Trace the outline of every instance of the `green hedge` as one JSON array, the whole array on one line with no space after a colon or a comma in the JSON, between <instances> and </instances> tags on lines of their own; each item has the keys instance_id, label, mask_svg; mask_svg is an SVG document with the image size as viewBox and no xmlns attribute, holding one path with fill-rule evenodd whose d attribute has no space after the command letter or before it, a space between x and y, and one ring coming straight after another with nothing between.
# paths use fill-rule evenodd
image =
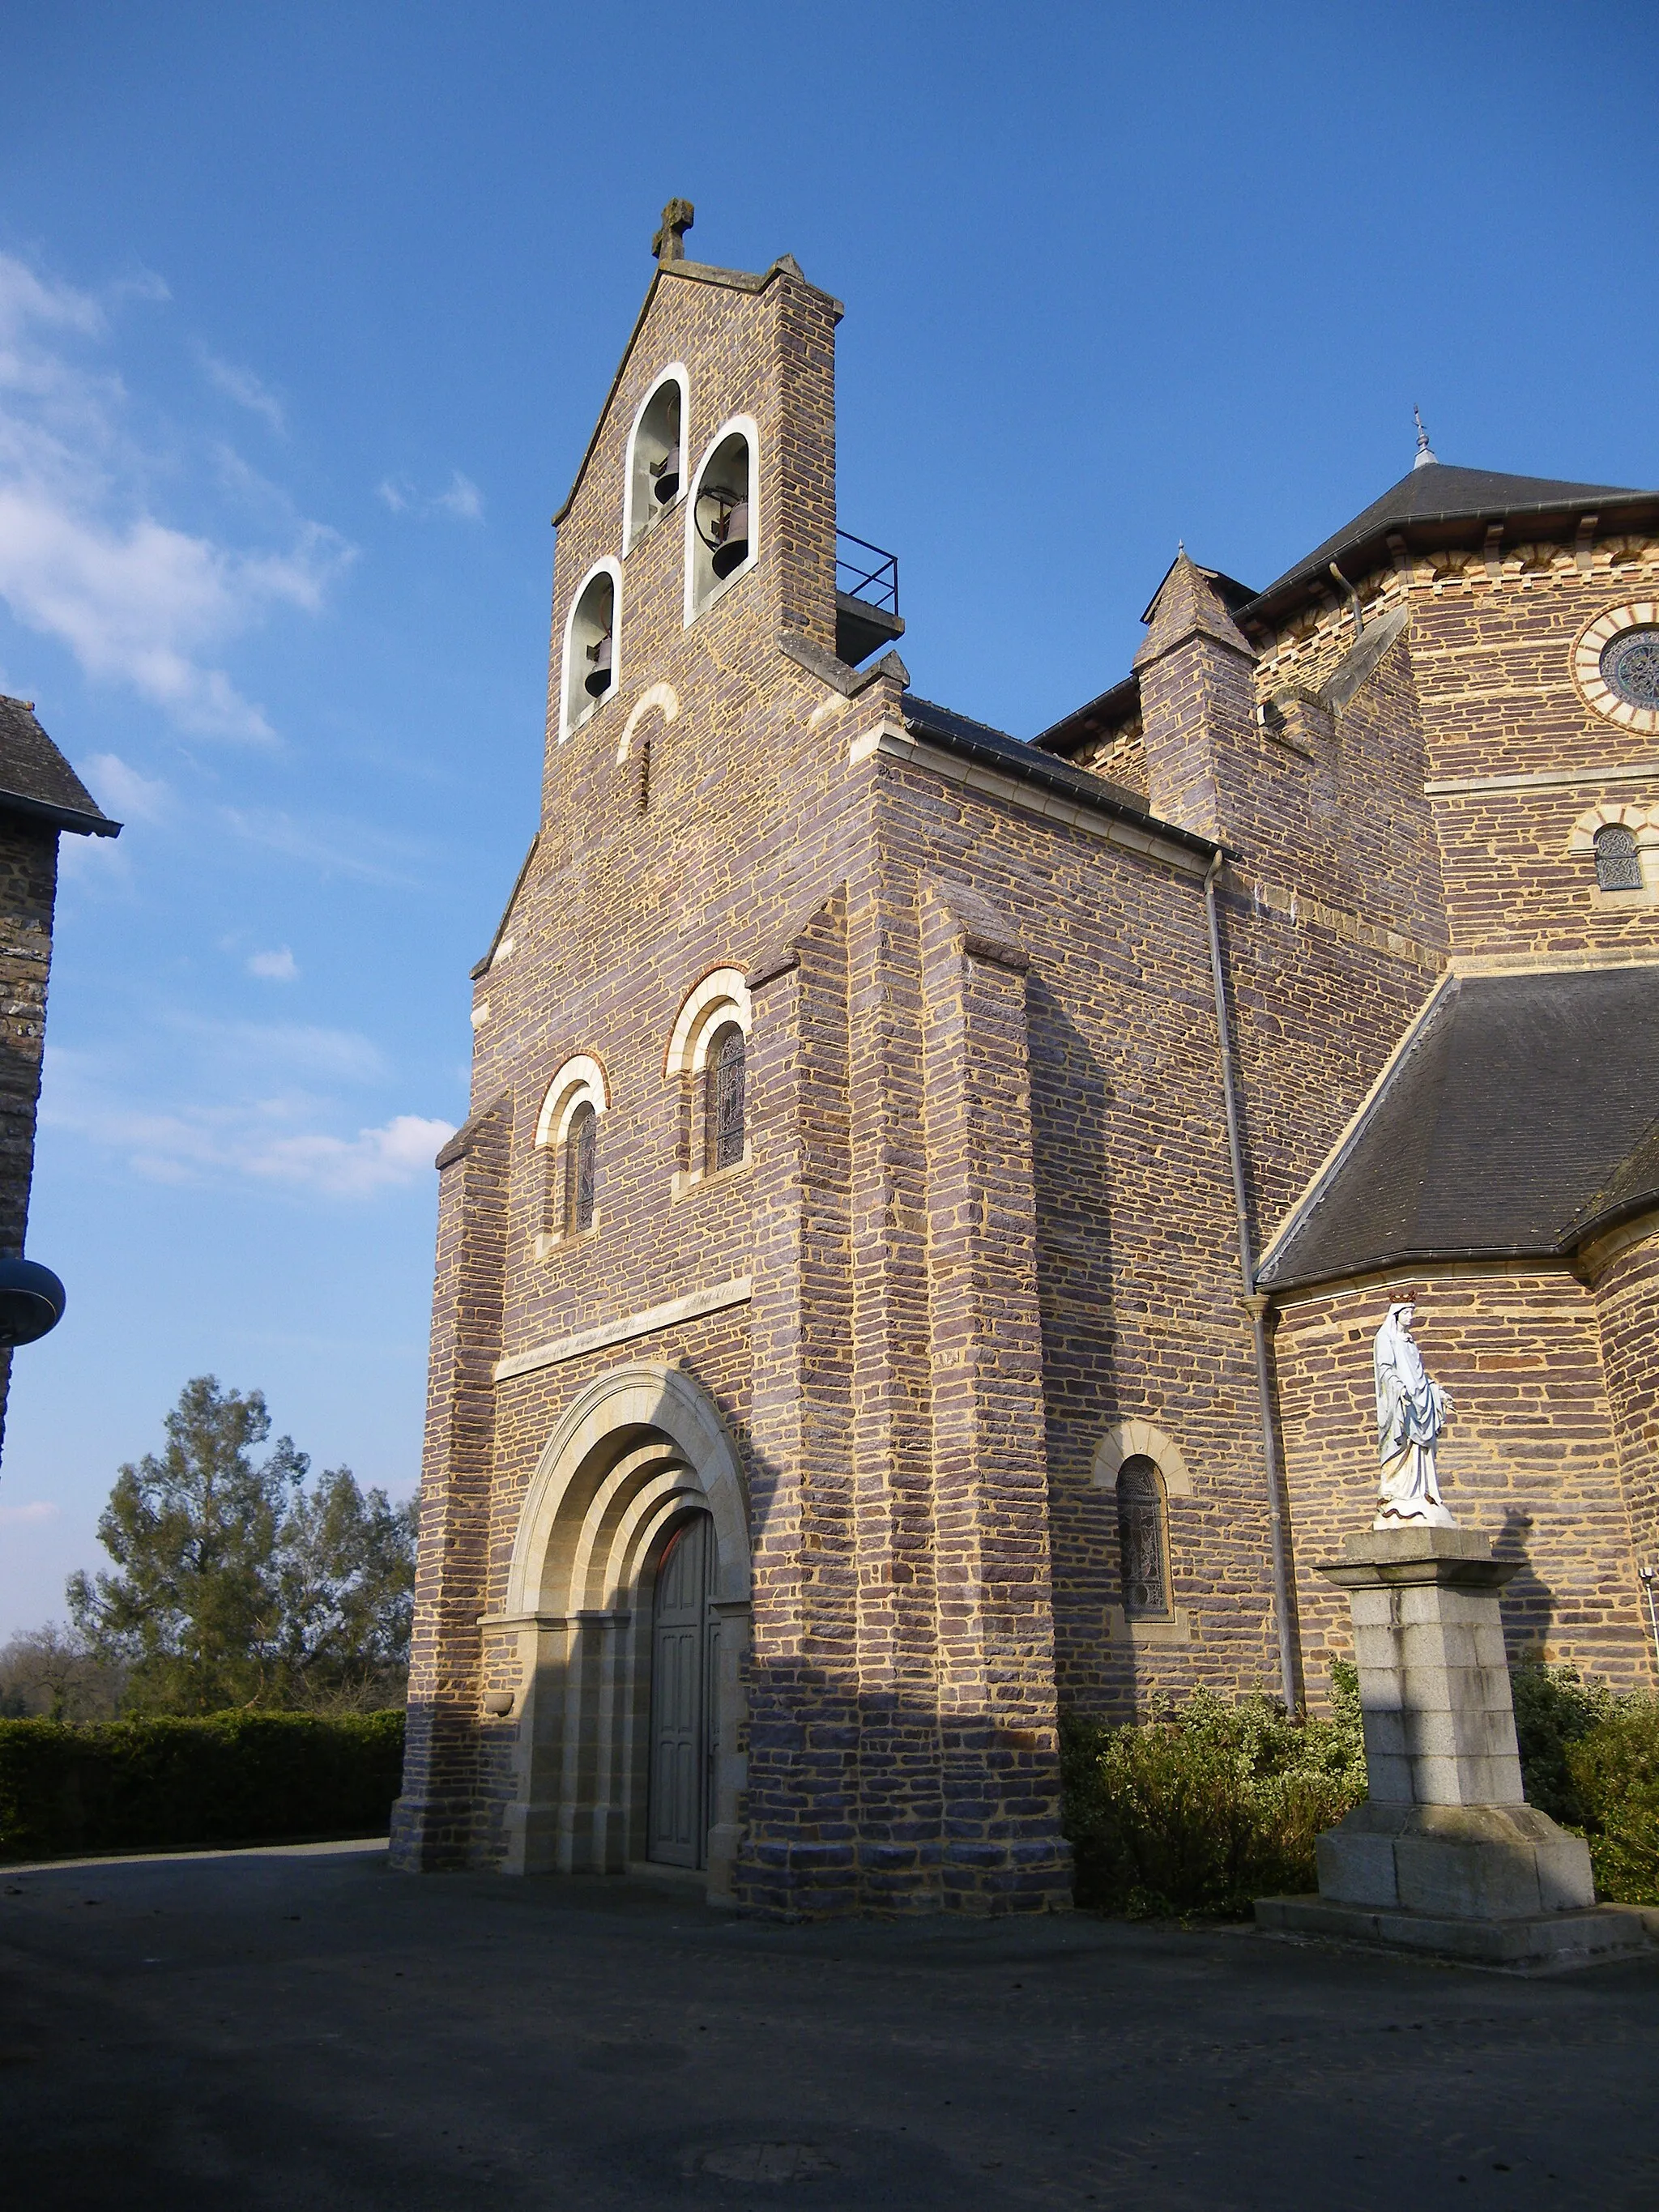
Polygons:
<instances>
[{"instance_id":1,"label":"green hedge","mask_svg":"<svg viewBox=\"0 0 1659 2212\"><path fill-rule=\"evenodd\" d=\"M0 1860L130 1850L196 1848L313 1838L384 1834L401 1778L404 1719L401 1711L324 1717L288 1713L238 1711L197 1718L155 1717L86 1724L35 1719L0 1719Z\"/></svg>"}]
</instances>

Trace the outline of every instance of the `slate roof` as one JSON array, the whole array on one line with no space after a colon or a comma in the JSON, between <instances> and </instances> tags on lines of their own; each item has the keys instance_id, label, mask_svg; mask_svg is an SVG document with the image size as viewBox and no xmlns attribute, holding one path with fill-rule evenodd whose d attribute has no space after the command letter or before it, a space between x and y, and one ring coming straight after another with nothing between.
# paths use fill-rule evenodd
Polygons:
<instances>
[{"instance_id":1,"label":"slate roof","mask_svg":"<svg viewBox=\"0 0 1659 2212\"><path fill-rule=\"evenodd\" d=\"M36 720L31 702L0 695L0 808L23 813L76 833L110 836L118 835L122 825L105 816L58 749Z\"/></svg>"},{"instance_id":2,"label":"slate roof","mask_svg":"<svg viewBox=\"0 0 1659 2212\"><path fill-rule=\"evenodd\" d=\"M1355 1130L1266 1255L1257 1279L1262 1290L1282 1290L1423 1260L1472 1257L1565 1256L1592 1231L1659 1200L1659 965L1451 979L1436 996L1399 1052Z\"/></svg>"},{"instance_id":3,"label":"slate roof","mask_svg":"<svg viewBox=\"0 0 1659 2212\"><path fill-rule=\"evenodd\" d=\"M1036 748L1033 744L907 692L902 702L906 726L918 737L1001 773L1043 787L1069 799L1137 822L1170 841L1211 855L1217 848L1214 842L1151 816L1145 801L1135 793Z\"/></svg>"},{"instance_id":4,"label":"slate roof","mask_svg":"<svg viewBox=\"0 0 1659 2212\"><path fill-rule=\"evenodd\" d=\"M1327 583L1332 561L1358 578L1383 549L1389 534L1397 532L1415 545L1467 538L1470 524L1522 520L1572 528L1584 514L1595 513L1606 530L1620 507L1659 514L1659 492L1488 471L1436 462L1413 468L1378 499L1237 611L1242 623L1271 621L1311 582Z\"/></svg>"},{"instance_id":5,"label":"slate roof","mask_svg":"<svg viewBox=\"0 0 1659 2212\"><path fill-rule=\"evenodd\" d=\"M1258 633L1282 619L1310 590L1330 588L1329 564L1334 561L1356 580L1386 553L1388 536L1397 532L1419 550L1464 542L1494 522L1533 523L1553 535L1571 536L1584 514L1595 514L1601 530L1659 522L1659 492L1469 469L1436 461L1413 469L1379 498L1268 586L1258 592L1214 570L1198 569L1215 587L1229 613L1243 629ZM1139 682L1132 676L1060 719L1031 741L1040 748L1064 755L1121 726L1137 708ZM1160 594L1156 595L1141 619L1150 623Z\"/></svg>"}]
</instances>

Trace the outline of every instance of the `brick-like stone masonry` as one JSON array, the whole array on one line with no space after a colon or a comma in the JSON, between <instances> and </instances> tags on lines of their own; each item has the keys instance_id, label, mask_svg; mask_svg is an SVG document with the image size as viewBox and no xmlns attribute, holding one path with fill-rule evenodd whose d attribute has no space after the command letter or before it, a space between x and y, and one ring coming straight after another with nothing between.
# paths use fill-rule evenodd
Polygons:
<instances>
[{"instance_id":1,"label":"brick-like stone masonry","mask_svg":"<svg viewBox=\"0 0 1659 2212\"><path fill-rule=\"evenodd\" d=\"M904 732L902 670L814 674L835 644L834 303L786 260L759 279L677 263L658 275L559 526L539 833L475 992L474 1115L443 1157L408 1770L394 1847L403 1866L515 1863L512 1813L528 1784L519 1717L563 1690L526 1674L531 1625L502 1612L538 1463L566 1411L605 1376L672 1370L694 1383L740 1462L750 1520L740 1713L721 1749L744 1777L728 1894L769 1912L1039 1909L1066 1899L1054 1732L1060 1705L1127 1716L1154 1694L1270 1682L1274 1649L1261 1442L1237 1253L1199 850L1147 836L1135 851L951 775ZM1625 738L1589 714L1566 673L1572 637L1656 552L1617 541L1582 561L1409 560L1360 583L1371 645L1359 661L1346 605L1316 596L1281 635L1245 637L1197 571L1171 572L1139 662L1139 702L1092 757L1164 822L1226 847L1221 921L1255 1250L1297 1200L1454 956L1659 959L1654 914L1600 908L1568 838ZM1425 1356L1460 1400L1446 1465L1457 1510L1526 1552L1507 1618L1511 1640L1630 1680L1650 1679L1633 1569L1657 1540L1652 1344L1659 1239L1611 1239L1597 1273L1432 1270L1418 1285ZM1304 1677L1316 1696L1346 1632L1310 1564L1368 1512L1370 1343L1389 1285L1343 1285L1286 1304L1274 1340ZM685 480L732 415L757 422L757 557L687 624L684 502L623 550L628 429L663 370L688 368ZM1102 1436L1137 1417L1177 1442L1193 1481L1169 1506L1174 1624L1151 1633L1122 1613L1115 1498L1091 1479ZM690 992L718 968L749 977L748 1146L743 1164L702 1174L697 1077L665 1074L668 1041ZM559 653L572 593L600 556L622 560L617 689L561 744ZM605 1071L594 1228L563 1236L562 1165L535 1133L554 1072L580 1053ZM618 1777L579 1699L566 1710L562 1790L639 1833L643 1767ZM727 1282L749 1287L729 1306L496 1381L495 1362ZM650 1611L649 1557L633 1587L607 1595L604 1634L635 1634ZM1515 795L1439 786L1565 767L1586 781ZM536 1650L563 1650L573 1627L538 1615Z\"/></svg>"}]
</instances>

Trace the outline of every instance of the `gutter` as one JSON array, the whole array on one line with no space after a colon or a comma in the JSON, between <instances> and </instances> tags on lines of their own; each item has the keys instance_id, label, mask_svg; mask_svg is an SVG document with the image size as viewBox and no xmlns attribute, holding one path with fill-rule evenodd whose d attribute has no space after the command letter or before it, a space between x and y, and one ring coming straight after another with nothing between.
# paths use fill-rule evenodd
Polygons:
<instances>
[{"instance_id":1,"label":"gutter","mask_svg":"<svg viewBox=\"0 0 1659 2212\"><path fill-rule=\"evenodd\" d=\"M124 824L103 816L0 789L0 811L9 811L45 822L59 830L76 834L112 837L118 836Z\"/></svg>"}]
</instances>

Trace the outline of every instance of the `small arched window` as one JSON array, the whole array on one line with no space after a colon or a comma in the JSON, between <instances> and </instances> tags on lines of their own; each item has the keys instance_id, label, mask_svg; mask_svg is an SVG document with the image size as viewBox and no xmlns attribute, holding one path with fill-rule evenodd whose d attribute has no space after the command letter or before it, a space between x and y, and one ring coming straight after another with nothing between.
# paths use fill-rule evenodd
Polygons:
<instances>
[{"instance_id":1,"label":"small arched window","mask_svg":"<svg viewBox=\"0 0 1659 2212\"><path fill-rule=\"evenodd\" d=\"M712 1042L705 1065L706 1097L707 1165L713 1171L741 1163L744 1152L745 1036L742 1029L735 1021L722 1027Z\"/></svg>"},{"instance_id":2,"label":"small arched window","mask_svg":"<svg viewBox=\"0 0 1659 2212\"><path fill-rule=\"evenodd\" d=\"M684 369L677 367L665 373L642 406L631 436L628 471L625 544L631 549L678 501L684 483L684 447L688 380Z\"/></svg>"},{"instance_id":3,"label":"small arched window","mask_svg":"<svg viewBox=\"0 0 1659 2212\"><path fill-rule=\"evenodd\" d=\"M752 442L749 426L731 428L720 436L701 469L689 505L687 596L688 619L708 604L726 582L753 562L757 525Z\"/></svg>"},{"instance_id":4,"label":"small arched window","mask_svg":"<svg viewBox=\"0 0 1659 2212\"><path fill-rule=\"evenodd\" d=\"M573 733L615 690L617 677L617 650L619 570L614 562L606 561L586 579L575 597L567 626L562 689L562 736Z\"/></svg>"},{"instance_id":5,"label":"small arched window","mask_svg":"<svg viewBox=\"0 0 1659 2212\"><path fill-rule=\"evenodd\" d=\"M1118 1473L1116 1489L1123 1612L1129 1617L1167 1617L1170 1612L1164 1485L1152 1459L1139 1454L1125 1461Z\"/></svg>"},{"instance_id":6,"label":"small arched window","mask_svg":"<svg viewBox=\"0 0 1659 2212\"><path fill-rule=\"evenodd\" d=\"M1640 858L1634 831L1621 823L1607 823L1597 830L1593 840L1597 887L1603 890L1642 890L1644 884Z\"/></svg>"},{"instance_id":7,"label":"small arched window","mask_svg":"<svg viewBox=\"0 0 1659 2212\"><path fill-rule=\"evenodd\" d=\"M597 1113L592 1103L584 1102L572 1116L565 1141L566 1191L565 1218L568 1233L583 1232L593 1227L596 1207Z\"/></svg>"}]
</instances>

